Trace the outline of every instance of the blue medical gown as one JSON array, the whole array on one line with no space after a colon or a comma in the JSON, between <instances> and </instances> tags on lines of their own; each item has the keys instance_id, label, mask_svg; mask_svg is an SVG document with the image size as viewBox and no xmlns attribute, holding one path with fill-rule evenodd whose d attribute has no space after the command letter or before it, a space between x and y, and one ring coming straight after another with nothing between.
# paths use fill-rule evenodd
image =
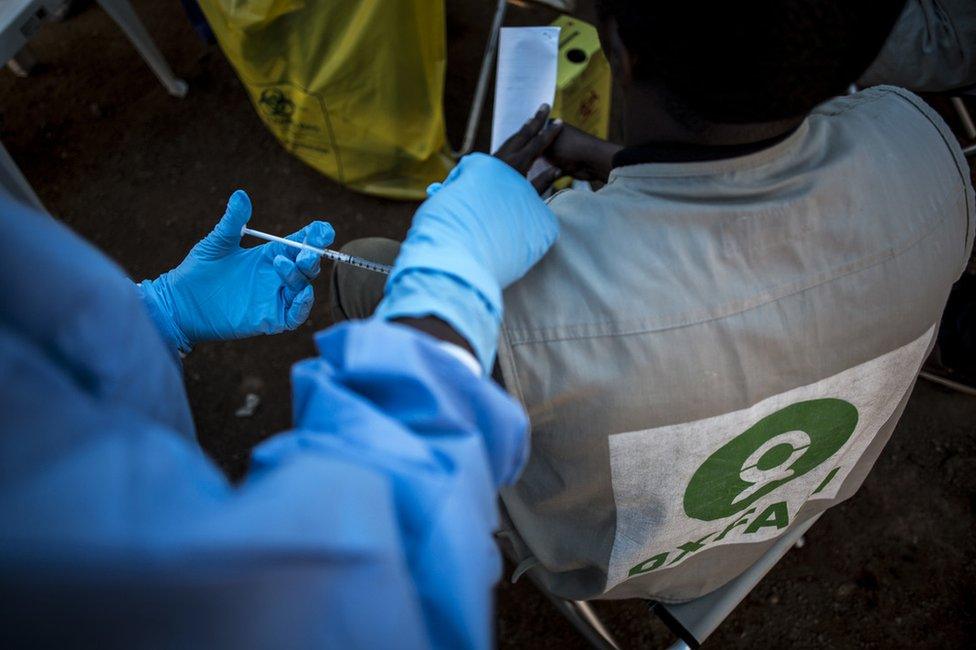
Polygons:
<instances>
[{"instance_id":1,"label":"blue medical gown","mask_svg":"<svg viewBox=\"0 0 976 650\"><path fill-rule=\"evenodd\" d=\"M491 589L501 570L494 540L497 487L514 479L524 460L526 422L520 409L494 384L477 376L428 337L405 327L378 321L345 324L317 335L318 356L293 366L294 427L255 448L250 472L241 485L231 485L197 447L178 362L146 314L134 284L99 252L52 219L0 200L0 215L7 233L0 241L0 596L0 646L30 638L32 645L120 647L215 647L336 648L485 647L491 644Z\"/></svg>"}]
</instances>

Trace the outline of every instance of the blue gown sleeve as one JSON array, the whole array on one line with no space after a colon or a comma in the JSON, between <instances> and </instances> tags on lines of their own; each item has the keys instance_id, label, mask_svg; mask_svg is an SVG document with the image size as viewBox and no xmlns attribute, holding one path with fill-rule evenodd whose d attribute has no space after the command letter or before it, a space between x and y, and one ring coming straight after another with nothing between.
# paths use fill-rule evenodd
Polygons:
<instances>
[{"instance_id":1,"label":"blue gown sleeve","mask_svg":"<svg viewBox=\"0 0 976 650\"><path fill-rule=\"evenodd\" d=\"M491 645L492 586L500 575L500 558L491 536L497 522L496 490L516 477L526 454L526 420L520 408L496 384L477 376L426 336L402 326L377 320L341 325L318 335L319 355L293 367L294 427L257 447L245 482L232 487L191 442L127 405L114 405L87 393L44 352L0 326L0 409L7 416L0 444L0 596L9 604L0 619L0 641L67 642L109 640L112 647L392 647L485 648Z\"/></svg>"}]
</instances>

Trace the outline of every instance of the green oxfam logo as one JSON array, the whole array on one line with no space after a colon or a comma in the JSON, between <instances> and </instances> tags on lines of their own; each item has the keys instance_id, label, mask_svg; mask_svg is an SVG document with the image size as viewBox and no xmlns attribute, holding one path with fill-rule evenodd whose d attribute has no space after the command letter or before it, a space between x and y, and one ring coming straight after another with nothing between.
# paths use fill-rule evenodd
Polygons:
<instances>
[{"instance_id":1,"label":"green oxfam logo","mask_svg":"<svg viewBox=\"0 0 976 650\"><path fill-rule=\"evenodd\" d=\"M684 495L684 510L688 516L707 522L731 516L749 507L752 503L787 483L805 474L828 459L842 447L852 434L858 421L858 410L850 403L841 399L827 398L796 403L770 414L713 453L695 472Z\"/></svg>"}]
</instances>

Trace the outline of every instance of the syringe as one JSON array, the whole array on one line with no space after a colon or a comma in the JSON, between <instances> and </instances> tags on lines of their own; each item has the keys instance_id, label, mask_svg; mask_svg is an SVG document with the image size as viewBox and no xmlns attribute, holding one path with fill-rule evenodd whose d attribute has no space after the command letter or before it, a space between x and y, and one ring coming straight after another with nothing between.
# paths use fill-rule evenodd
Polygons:
<instances>
[{"instance_id":1,"label":"syringe","mask_svg":"<svg viewBox=\"0 0 976 650\"><path fill-rule=\"evenodd\" d=\"M278 243L295 248L309 251L331 260L383 274L389 274L392 270L391 266L371 261L364 258L329 249L318 248L304 243L287 239L252 229L247 227L242 227L242 233L266 240Z\"/></svg>"}]
</instances>

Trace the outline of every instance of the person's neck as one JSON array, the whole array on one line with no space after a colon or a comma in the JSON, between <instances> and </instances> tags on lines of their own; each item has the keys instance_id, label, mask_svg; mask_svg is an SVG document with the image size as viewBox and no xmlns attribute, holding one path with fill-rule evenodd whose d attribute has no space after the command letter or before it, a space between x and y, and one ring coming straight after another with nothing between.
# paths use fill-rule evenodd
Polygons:
<instances>
[{"instance_id":1,"label":"person's neck","mask_svg":"<svg viewBox=\"0 0 976 650\"><path fill-rule=\"evenodd\" d=\"M673 117L666 111L666 103L659 94L649 90L633 89L624 104L624 142L626 146L633 146L665 143L703 147L715 147L745 145L775 139L795 129L804 120L803 116L770 122L738 124L703 123L696 128L692 128Z\"/></svg>"}]
</instances>

